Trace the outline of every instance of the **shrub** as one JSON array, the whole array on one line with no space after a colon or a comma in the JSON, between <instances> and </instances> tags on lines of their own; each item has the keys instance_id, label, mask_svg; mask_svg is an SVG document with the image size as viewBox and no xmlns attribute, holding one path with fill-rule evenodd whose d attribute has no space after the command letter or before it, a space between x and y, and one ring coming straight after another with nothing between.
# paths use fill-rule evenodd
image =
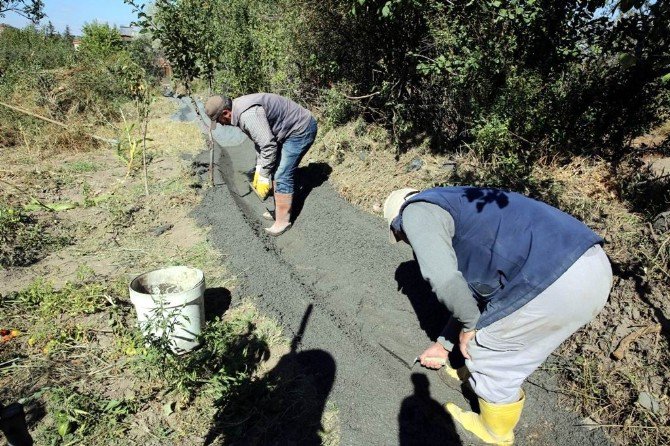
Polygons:
<instances>
[{"instance_id":1,"label":"shrub","mask_svg":"<svg viewBox=\"0 0 670 446\"><path fill-rule=\"evenodd\" d=\"M357 116L360 112L359 104L355 101L347 98L346 94L351 88L345 84L341 84L324 90L320 100L323 118L329 126L334 127L342 125L346 123Z\"/></svg>"},{"instance_id":2,"label":"shrub","mask_svg":"<svg viewBox=\"0 0 670 446\"><path fill-rule=\"evenodd\" d=\"M22 81L25 77L41 71L70 66L74 63L75 54L72 44L66 39L58 35L48 35L31 26L22 30L9 28L0 33L0 92L6 95L12 92L16 84Z\"/></svg>"},{"instance_id":3,"label":"shrub","mask_svg":"<svg viewBox=\"0 0 670 446\"><path fill-rule=\"evenodd\" d=\"M82 29L82 36L78 54L81 59L88 60L101 61L117 54L123 49L123 42L119 31L108 24L104 23L100 23L94 22L85 24Z\"/></svg>"}]
</instances>

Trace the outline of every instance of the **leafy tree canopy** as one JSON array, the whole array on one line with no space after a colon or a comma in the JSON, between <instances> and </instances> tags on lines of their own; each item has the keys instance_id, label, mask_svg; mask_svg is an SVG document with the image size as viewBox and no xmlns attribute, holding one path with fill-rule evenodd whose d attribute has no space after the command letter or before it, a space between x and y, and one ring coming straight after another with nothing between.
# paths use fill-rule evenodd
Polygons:
<instances>
[{"instance_id":1,"label":"leafy tree canopy","mask_svg":"<svg viewBox=\"0 0 670 446\"><path fill-rule=\"evenodd\" d=\"M4 17L7 12L14 12L30 20L34 23L40 22L39 21L46 16L43 11L44 5L43 0L0 0L0 17Z\"/></svg>"}]
</instances>

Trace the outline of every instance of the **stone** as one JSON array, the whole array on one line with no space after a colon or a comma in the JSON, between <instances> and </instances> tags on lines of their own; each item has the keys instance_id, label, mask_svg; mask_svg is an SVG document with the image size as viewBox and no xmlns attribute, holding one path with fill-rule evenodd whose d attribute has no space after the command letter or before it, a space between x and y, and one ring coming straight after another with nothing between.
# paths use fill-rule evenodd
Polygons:
<instances>
[{"instance_id":1,"label":"stone","mask_svg":"<svg viewBox=\"0 0 670 446\"><path fill-rule=\"evenodd\" d=\"M655 414L659 413L660 409L660 403L655 397L650 394L646 392L640 392L639 397L638 395L637 403L641 405L641 406Z\"/></svg>"},{"instance_id":2,"label":"stone","mask_svg":"<svg viewBox=\"0 0 670 446\"><path fill-rule=\"evenodd\" d=\"M655 176L659 177L667 175L670 175L670 157L665 157L667 158L662 158L654 160L649 164L649 169Z\"/></svg>"},{"instance_id":3,"label":"stone","mask_svg":"<svg viewBox=\"0 0 670 446\"><path fill-rule=\"evenodd\" d=\"M659 214L655 217L652 225L654 229L657 233L662 234L670 232L670 211L666 211Z\"/></svg>"},{"instance_id":4,"label":"stone","mask_svg":"<svg viewBox=\"0 0 670 446\"><path fill-rule=\"evenodd\" d=\"M446 171L447 174L451 175L456 169L456 162L451 160L447 160L449 161L445 161L442 165L442 169Z\"/></svg>"},{"instance_id":5,"label":"stone","mask_svg":"<svg viewBox=\"0 0 670 446\"><path fill-rule=\"evenodd\" d=\"M166 224L159 227L155 228L151 230L152 235L156 236L157 237L168 231L174 227L174 225L172 224Z\"/></svg>"},{"instance_id":6,"label":"stone","mask_svg":"<svg viewBox=\"0 0 670 446\"><path fill-rule=\"evenodd\" d=\"M409 172L416 171L420 170L424 163L420 158L414 158L408 165L406 168L406 172Z\"/></svg>"}]
</instances>

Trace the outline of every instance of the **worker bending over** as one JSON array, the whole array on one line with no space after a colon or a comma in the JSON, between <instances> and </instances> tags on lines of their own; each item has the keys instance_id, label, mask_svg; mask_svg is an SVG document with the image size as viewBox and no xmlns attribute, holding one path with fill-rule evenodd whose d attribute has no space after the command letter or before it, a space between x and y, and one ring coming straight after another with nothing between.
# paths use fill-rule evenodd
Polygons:
<instances>
[{"instance_id":1,"label":"worker bending over","mask_svg":"<svg viewBox=\"0 0 670 446\"><path fill-rule=\"evenodd\" d=\"M525 397L521 384L564 340L595 317L605 305L612 283L611 266L602 247L603 239L575 218L551 206L516 193L493 189L469 187L439 187L420 192L414 189L402 189L391 192L384 205L384 215L389 224L392 241L403 240L411 245L423 276L430 284L439 301L446 306L452 315L439 339L419 356L421 364L429 368L449 367L446 356L456 346L465 358L466 378L479 400L480 413L465 411L452 403L446 405L448 412L465 428L487 443L508 445L514 442L513 430L520 419Z\"/></svg>"},{"instance_id":2,"label":"worker bending over","mask_svg":"<svg viewBox=\"0 0 670 446\"><path fill-rule=\"evenodd\" d=\"M291 227L291 216L294 188L294 173L302 158L314 141L317 133L317 122L308 110L288 99L278 95L269 93L256 93L232 99L226 96L218 95L210 97L205 104L205 110L212 122L211 126L212 130L217 124L237 126L254 142L257 153L257 161L252 186L261 199L267 198L273 188L271 180L274 176L275 222L271 227L265 229L270 235L279 236Z\"/></svg>"}]
</instances>

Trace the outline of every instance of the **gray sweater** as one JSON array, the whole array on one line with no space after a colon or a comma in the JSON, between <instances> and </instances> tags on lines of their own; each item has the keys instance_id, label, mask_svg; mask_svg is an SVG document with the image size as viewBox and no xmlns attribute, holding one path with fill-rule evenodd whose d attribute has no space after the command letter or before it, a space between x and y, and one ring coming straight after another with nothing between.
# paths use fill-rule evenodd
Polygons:
<instances>
[{"instance_id":1,"label":"gray sweater","mask_svg":"<svg viewBox=\"0 0 670 446\"><path fill-rule=\"evenodd\" d=\"M453 317L461 323L464 330L469 331L474 329L480 316L480 312L475 299L466 281L458 268L456 254L452 245L452 239L454 235L454 220L448 212L437 205L425 202L415 202L407 206L403 211L403 230L412 247L424 279L428 281L437 298L451 312Z\"/></svg>"},{"instance_id":2,"label":"gray sweater","mask_svg":"<svg viewBox=\"0 0 670 446\"><path fill-rule=\"evenodd\" d=\"M313 118L309 111L291 100L275 94L267 93L256 93L237 98L233 100L231 124L240 128L255 144L258 152L257 163L260 167L260 175L269 178L274 170L277 158L278 146L285 142L290 137L305 132Z\"/></svg>"}]
</instances>

